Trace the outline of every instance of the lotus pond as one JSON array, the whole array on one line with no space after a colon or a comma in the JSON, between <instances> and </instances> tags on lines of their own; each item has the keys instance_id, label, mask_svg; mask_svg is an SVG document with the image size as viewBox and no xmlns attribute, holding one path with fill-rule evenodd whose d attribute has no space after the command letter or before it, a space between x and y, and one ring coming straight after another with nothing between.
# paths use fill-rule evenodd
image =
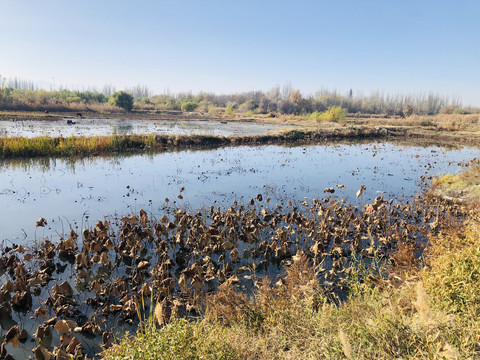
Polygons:
<instances>
[{"instance_id":1,"label":"lotus pond","mask_svg":"<svg viewBox=\"0 0 480 360\"><path fill-rule=\"evenodd\" d=\"M22 244L46 236L53 238L69 230L69 224L76 230L104 217L137 213L141 208L160 217L167 198L178 207L196 209L213 205L228 207L235 200L245 203L258 194L271 198L273 203L282 203L285 199L297 202L327 196L338 198L359 206L380 195L388 199L412 198L420 189L424 179L444 173L454 173L460 170L459 164L478 156L479 150L473 148L449 149L434 147L406 147L388 144L291 147L266 146L262 147L232 147L203 151L186 151L126 157L93 158L76 161L57 159L18 160L0 162L0 201L2 205L2 227L0 239ZM34 227L39 216L47 218L48 227L40 229ZM363 196L358 199L354 196L362 184L367 186ZM334 187L334 194L324 193L324 189ZM185 188L179 199L179 190ZM339 188L335 185L346 185Z\"/></svg>"},{"instance_id":2,"label":"lotus pond","mask_svg":"<svg viewBox=\"0 0 480 360\"><path fill-rule=\"evenodd\" d=\"M325 299L338 303L348 290L346 280L356 265L387 261L399 246L411 246L420 252L428 234L451 221L449 214L459 211L454 207L443 203L430 204L417 195L432 176L458 171L480 152L473 148L449 149L437 147L414 147L378 143L366 144L297 147L236 147L202 151L187 151L118 158L98 158L76 161L53 159L3 162L0 177L2 210L0 316L4 343L0 351L22 357L33 353L36 357L96 355L127 330L134 331L139 321L155 310L157 319L166 322L173 316L199 316L204 309L206 296L225 284L247 292L263 277L277 278L299 253L318 266Z\"/></svg>"}]
</instances>

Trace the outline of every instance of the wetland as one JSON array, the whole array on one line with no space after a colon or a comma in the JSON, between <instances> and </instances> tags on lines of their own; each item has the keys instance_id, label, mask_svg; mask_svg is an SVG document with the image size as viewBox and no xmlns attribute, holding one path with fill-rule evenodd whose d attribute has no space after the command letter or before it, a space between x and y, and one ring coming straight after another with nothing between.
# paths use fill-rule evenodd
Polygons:
<instances>
[{"instance_id":1,"label":"wetland","mask_svg":"<svg viewBox=\"0 0 480 360\"><path fill-rule=\"evenodd\" d=\"M429 236L465 217L465 210L447 202L422 196L433 179L447 173L459 173L480 157L477 147L404 144L374 140L368 142L290 145L237 146L128 154L74 158L46 157L3 159L0 164L0 197L2 222L0 268L2 286L0 290L1 334L4 340L0 353L8 353L20 358L32 353L38 358L54 355L58 358L90 356L95 357L127 331L135 332L138 326L153 316L162 325L175 318L199 318L206 312L209 297L231 288L250 296L265 278L282 286L285 269L299 261L314 264L320 284L319 294L329 303L338 305L346 301L351 290L351 278L361 266L377 269L380 263L402 266L404 260L396 254L402 249L419 259L428 243ZM213 135L226 136L232 133L219 133L222 123L212 126ZM62 137L70 125L62 125L54 135ZM106 135L115 128L102 125ZM373 276L384 277L383 273L373 271ZM131 133L144 132L132 126ZM81 136L98 135L98 130ZM266 130L252 129L253 134Z\"/></svg>"}]
</instances>

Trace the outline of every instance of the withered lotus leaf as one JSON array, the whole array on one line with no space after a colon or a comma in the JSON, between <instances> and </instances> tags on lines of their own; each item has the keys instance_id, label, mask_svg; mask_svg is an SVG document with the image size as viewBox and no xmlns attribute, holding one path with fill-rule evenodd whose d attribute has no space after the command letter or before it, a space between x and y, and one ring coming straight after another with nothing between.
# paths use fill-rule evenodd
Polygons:
<instances>
[{"instance_id":1,"label":"withered lotus leaf","mask_svg":"<svg viewBox=\"0 0 480 360\"><path fill-rule=\"evenodd\" d=\"M173 291L174 287L174 279L171 277L164 279L160 284L161 292L169 292Z\"/></svg>"},{"instance_id":2,"label":"withered lotus leaf","mask_svg":"<svg viewBox=\"0 0 480 360\"><path fill-rule=\"evenodd\" d=\"M32 298L31 293L28 289L25 291L20 291L16 292L12 299L12 303L15 310L22 311L27 311L32 305Z\"/></svg>"},{"instance_id":3,"label":"withered lotus leaf","mask_svg":"<svg viewBox=\"0 0 480 360\"><path fill-rule=\"evenodd\" d=\"M27 262L31 261L34 257L32 254L28 253L23 256L23 260Z\"/></svg>"},{"instance_id":4,"label":"withered lotus leaf","mask_svg":"<svg viewBox=\"0 0 480 360\"><path fill-rule=\"evenodd\" d=\"M23 264L20 264L16 266L14 273L17 278L23 278L27 274L27 270L25 268Z\"/></svg>"},{"instance_id":5,"label":"withered lotus leaf","mask_svg":"<svg viewBox=\"0 0 480 360\"><path fill-rule=\"evenodd\" d=\"M113 250L115 246L114 246L113 242L109 239L107 239L104 244L105 248L110 251Z\"/></svg>"},{"instance_id":6,"label":"withered lotus leaf","mask_svg":"<svg viewBox=\"0 0 480 360\"><path fill-rule=\"evenodd\" d=\"M140 293L143 298L147 298L150 297L151 293L151 289L148 283L146 281L142 286Z\"/></svg>"},{"instance_id":7,"label":"withered lotus leaf","mask_svg":"<svg viewBox=\"0 0 480 360\"><path fill-rule=\"evenodd\" d=\"M54 326L54 327L60 335L68 333L70 333L77 325L74 321L70 320L59 320Z\"/></svg>"},{"instance_id":8,"label":"withered lotus leaf","mask_svg":"<svg viewBox=\"0 0 480 360\"><path fill-rule=\"evenodd\" d=\"M235 285L239 284L241 282L238 276L236 275L235 275L231 276L231 277L227 279L226 283L228 284Z\"/></svg>"},{"instance_id":9,"label":"withered lotus leaf","mask_svg":"<svg viewBox=\"0 0 480 360\"><path fill-rule=\"evenodd\" d=\"M230 250L234 248L234 243L230 242L232 241L226 240L228 241L223 242L222 247L223 250L226 251Z\"/></svg>"},{"instance_id":10,"label":"withered lotus leaf","mask_svg":"<svg viewBox=\"0 0 480 360\"><path fill-rule=\"evenodd\" d=\"M34 334L34 336L38 342L40 342L45 338L51 337L52 335L50 327L44 324L38 326L36 331Z\"/></svg>"},{"instance_id":11,"label":"withered lotus leaf","mask_svg":"<svg viewBox=\"0 0 480 360\"><path fill-rule=\"evenodd\" d=\"M104 223L103 223L100 221L98 221L95 226L95 231L99 232L106 231L106 227L105 227Z\"/></svg>"},{"instance_id":12,"label":"withered lotus leaf","mask_svg":"<svg viewBox=\"0 0 480 360\"><path fill-rule=\"evenodd\" d=\"M142 209L140 211L140 221L142 225L146 226L148 222L148 216L146 211Z\"/></svg>"},{"instance_id":13,"label":"withered lotus leaf","mask_svg":"<svg viewBox=\"0 0 480 360\"><path fill-rule=\"evenodd\" d=\"M66 351L59 347L55 347L53 353L55 357L56 360L71 360L71 358L67 353ZM62 345L63 347L63 344Z\"/></svg>"},{"instance_id":14,"label":"withered lotus leaf","mask_svg":"<svg viewBox=\"0 0 480 360\"><path fill-rule=\"evenodd\" d=\"M123 307L122 305L118 304L110 304L109 309L111 313L115 313L121 311Z\"/></svg>"},{"instance_id":15,"label":"withered lotus leaf","mask_svg":"<svg viewBox=\"0 0 480 360\"><path fill-rule=\"evenodd\" d=\"M15 249L15 251L21 254L23 254L26 250L22 245L18 245Z\"/></svg>"},{"instance_id":16,"label":"withered lotus leaf","mask_svg":"<svg viewBox=\"0 0 480 360\"><path fill-rule=\"evenodd\" d=\"M131 300L131 296L127 294L128 295L126 295L122 298L120 300L121 303L125 304Z\"/></svg>"},{"instance_id":17,"label":"withered lotus leaf","mask_svg":"<svg viewBox=\"0 0 480 360\"><path fill-rule=\"evenodd\" d=\"M16 265L18 261L18 258L14 255L13 254L5 261L6 267L10 268L8 269L13 269Z\"/></svg>"},{"instance_id":18,"label":"withered lotus leaf","mask_svg":"<svg viewBox=\"0 0 480 360\"><path fill-rule=\"evenodd\" d=\"M165 215L164 215L160 218L160 222L165 224L169 223L169 218Z\"/></svg>"},{"instance_id":19,"label":"withered lotus leaf","mask_svg":"<svg viewBox=\"0 0 480 360\"><path fill-rule=\"evenodd\" d=\"M79 237L78 236L74 230L72 228L70 231L70 238L74 240L75 240Z\"/></svg>"},{"instance_id":20,"label":"withered lotus leaf","mask_svg":"<svg viewBox=\"0 0 480 360\"><path fill-rule=\"evenodd\" d=\"M126 319L128 318L132 318L137 314L136 307L136 303L132 300L128 300L124 305L122 308L122 312L121 316Z\"/></svg>"},{"instance_id":21,"label":"withered lotus leaf","mask_svg":"<svg viewBox=\"0 0 480 360\"><path fill-rule=\"evenodd\" d=\"M135 225L139 223L139 220L137 216L133 215L132 215L127 218L126 218L124 222L126 222L132 225ZM123 217L122 220L124 219Z\"/></svg>"},{"instance_id":22,"label":"withered lotus leaf","mask_svg":"<svg viewBox=\"0 0 480 360\"><path fill-rule=\"evenodd\" d=\"M35 316L37 316L39 318L46 318L47 314L47 310L44 307L40 307L35 310Z\"/></svg>"},{"instance_id":23,"label":"withered lotus leaf","mask_svg":"<svg viewBox=\"0 0 480 360\"><path fill-rule=\"evenodd\" d=\"M43 226L47 225L47 220L45 218L41 217L37 220L36 225L36 227L45 227Z\"/></svg>"},{"instance_id":24,"label":"withered lotus leaf","mask_svg":"<svg viewBox=\"0 0 480 360\"><path fill-rule=\"evenodd\" d=\"M185 274L182 273L179 278L178 283L179 286L182 291L186 291L188 287L187 286L187 280Z\"/></svg>"},{"instance_id":25,"label":"withered lotus leaf","mask_svg":"<svg viewBox=\"0 0 480 360\"><path fill-rule=\"evenodd\" d=\"M236 263L240 261L239 254L239 253L238 249L235 248L230 252L229 256L232 262Z\"/></svg>"},{"instance_id":26,"label":"withered lotus leaf","mask_svg":"<svg viewBox=\"0 0 480 360\"><path fill-rule=\"evenodd\" d=\"M357 191L356 196L357 198L361 196L364 191L366 190L366 186L365 185L361 185L360 189Z\"/></svg>"},{"instance_id":27,"label":"withered lotus leaf","mask_svg":"<svg viewBox=\"0 0 480 360\"><path fill-rule=\"evenodd\" d=\"M28 332L24 329L23 328L20 332L19 336L19 340L21 343L25 343L28 338Z\"/></svg>"},{"instance_id":28,"label":"withered lotus leaf","mask_svg":"<svg viewBox=\"0 0 480 360\"><path fill-rule=\"evenodd\" d=\"M374 213L375 213L376 209L375 208L372 204L368 204L366 208L365 213L366 215L370 215Z\"/></svg>"},{"instance_id":29,"label":"withered lotus leaf","mask_svg":"<svg viewBox=\"0 0 480 360\"><path fill-rule=\"evenodd\" d=\"M101 290L101 284L99 280L96 280L92 282L90 286L90 290L93 291L97 292L98 294Z\"/></svg>"},{"instance_id":30,"label":"withered lotus leaf","mask_svg":"<svg viewBox=\"0 0 480 360\"><path fill-rule=\"evenodd\" d=\"M83 252L81 252L75 256L77 266L79 269L84 268L88 268L90 264L90 259L88 255Z\"/></svg>"},{"instance_id":31,"label":"withered lotus leaf","mask_svg":"<svg viewBox=\"0 0 480 360\"><path fill-rule=\"evenodd\" d=\"M4 342L8 344L8 343L12 343L12 345L15 349L16 348L19 346L19 337L20 333L18 325L15 325L9 329L5 335Z\"/></svg>"},{"instance_id":32,"label":"withered lotus leaf","mask_svg":"<svg viewBox=\"0 0 480 360\"><path fill-rule=\"evenodd\" d=\"M139 271L146 270L149 268L150 264L148 261L140 261L137 266L137 270Z\"/></svg>"},{"instance_id":33,"label":"withered lotus leaf","mask_svg":"<svg viewBox=\"0 0 480 360\"><path fill-rule=\"evenodd\" d=\"M61 241L57 247L57 250L76 250L77 248L77 246L73 238L71 238L71 237Z\"/></svg>"},{"instance_id":34,"label":"withered lotus leaf","mask_svg":"<svg viewBox=\"0 0 480 360\"><path fill-rule=\"evenodd\" d=\"M45 321L43 325L48 326L53 325L55 322L56 324L57 318L56 316L52 318L46 321Z\"/></svg>"},{"instance_id":35,"label":"withered lotus leaf","mask_svg":"<svg viewBox=\"0 0 480 360\"><path fill-rule=\"evenodd\" d=\"M33 354L34 354L36 359L39 360L49 360L52 358L53 354L44 347L42 345L38 345L38 346L32 349Z\"/></svg>"},{"instance_id":36,"label":"withered lotus leaf","mask_svg":"<svg viewBox=\"0 0 480 360\"><path fill-rule=\"evenodd\" d=\"M102 253L100 256L100 258L99 263L104 266L109 266L110 264L110 260L109 262L108 255L106 253Z\"/></svg>"},{"instance_id":37,"label":"withered lotus leaf","mask_svg":"<svg viewBox=\"0 0 480 360\"><path fill-rule=\"evenodd\" d=\"M78 339L74 336L73 336L71 340L66 349L66 353L74 355L77 351L77 347L80 347L80 350L82 346Z\"/></svg>"},{"instance_id":38,"label":"withered lotus leaf","mask_svg":"<svg viewBox=\"0 0 480 360\"><path fill-rule=\"evenodd\" d=\"M82 331L80 331L84 334L87 334L93 336L101 335L102 331L99 325L92 321L89 321L82 326Z\"/></svg>"},{"instance_id":39,"label":"withered lotus leaf","mask_svg":"<svg viewBox=\"0 0 480 360\"><path fill-rule=\"evenodd\" d=\"M11 308L9 304L8 303L4 303L0 305L0 318L3 319L10 319L11 317Z\"/></svg>"},{"instance_id":40,"label":"withered lotus leaf","mask_svg":"<svg viewBox=\"0 0 480 360\"><path fill-rule=\"evenodd\" d=\"M195 275L192 280L191 283L191 287L196 290L199 291L201 290L203 285L202 284L202 280L200 276L199 275Z\"/></svg>"},{"instance_id":41,"label":"withered lotus leaf","mask_svg":"<svg viewBox=\"0 0 480 360\"><path fill-rule=\"evenodd\" d=\"M7 280L2 286L0 290L3 293L9 292L13 292L14 290L14 284L9 280Z\"/></svg>"},{"instance_id":42,"label":"withered lotus leaf","mask_svg":"<svg viewBox=\"0 0 480 360\"><path fill-rule=\"evenodd\" d=\"M55 284L53 287L53 298L55 299L59 296L61 295L67 297L72 297L74 293L73 289L67 281L64 281L61 285Z\"/></svg>"},{"instance_id":43,"label":"withered lotus leaf","mask_svg":"<svg viewBox=\"0 0 480 360\"><path fill-rule=\"evenodd\" d=\"M90 253L100 253L102 250L102 243L101 245L100 241L95 241L95 240L90 243Z\"/></svg>"},{"instance_id":44,"label":"withered lotus leaf","mask_svg":"<svg viewBox=\"0 0 480 360\"><path fill-rule=\"evenodd\" d=\"M82 270L77 273L77 277L81 279L87 278L88 276L88 275L83 268Z\"/></svg>"}]
</instances>

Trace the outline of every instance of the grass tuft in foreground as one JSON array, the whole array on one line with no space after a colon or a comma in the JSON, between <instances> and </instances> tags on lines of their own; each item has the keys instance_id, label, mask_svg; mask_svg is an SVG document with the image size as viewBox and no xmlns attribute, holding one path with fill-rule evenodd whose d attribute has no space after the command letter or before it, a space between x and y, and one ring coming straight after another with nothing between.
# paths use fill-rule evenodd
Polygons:
<instances>
[{"instance_id":1,"label":"grass tuft in foreground","mask_svg":"<svg viewBox=\"0 0 480 360\"><path fill-rule=\"evenodd\" d=\"M461 359L480 357L480 235L478 223L471 220L463 228L433 237L426 260L427 266L420 270L416 267L395 269L404 273L402 281L390 279L383 280L377 276L378 269L368 277L357 276L356 272L365 270L349 270L350 298L339 306L327 301L314 267L302 255L295 257L293 264L286 269L286 276L273 285L266 280L256 282L258 289L251 299L236 290L232 284L226 284L215 294L208 297L205 316L200 320L190 321L172 318L169 324L157 329L152 323L134 337L124 337L121 343L103 353L106 359L315 359L323 358L346 359Z\"/></svg>"}]
</instances>

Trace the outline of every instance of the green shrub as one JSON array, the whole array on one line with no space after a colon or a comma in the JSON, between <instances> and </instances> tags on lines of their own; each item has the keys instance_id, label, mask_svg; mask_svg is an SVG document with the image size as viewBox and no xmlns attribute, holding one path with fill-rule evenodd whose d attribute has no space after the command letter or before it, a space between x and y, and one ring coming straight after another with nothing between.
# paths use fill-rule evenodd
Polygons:
<instances>
[{"instance_id":1,"label":"green shrub","mask_svg":"<svg viewBox=\"0 0 480 360\"><path fill-rule=\"evenodd\" d=\"M193 111L198 108L199 104L193 101L189 100L188 101L184 101L181 105L181 110L184 111L190 112Z\"/></svg>"},{"instance_id":2,"label":"green shrub","mask_svg":"<svg viewBox=\"0 0 480 360\"><path fill-rule=\"evenodd\" d=\"M346 114L344 110L339 106L331 106L324 112L319 116L319 120L316 121L318 121L337 122L345 120L346 116Z\"/></svg>"},{"instance_id":3,"label":"green shrub","mask_svg":"<svg viewBox=\"0 0 480 360\"><path fill-rule=\"evenodd\" d=\"M458 107L453 110L453 114L465 115L469 114L473 113L472 112L466 109L460 108L459 109Z\"/></svg>"},{"instance_id":4,"label":"green shrub","mask_svg":"<svg viewBox=\"0 0 480 360\"><path fill-rule=\"evenodd\" d=\"M234 106L227 106L225 109L225 114L230 115L232 115L236 113L236 110L232 107Z\"/></svg>"},{"instance_id":5,"label":"green shrub","mask_svg":"<svg viewBox=\"0 0 480 360\"><path fill-rule=\"evenodd\" d=\"M108 100L108 104L112 106L116 106L121 108L127 111L131 111L133 107L134 100L133 95L124 91L120 91L112 94Z\"/></svg>"},{"instance_id":6,"label":"green shrub","mask_svg":"<svg viewBox=\"0 0 480 360\"><path fill-rule=\"evenodd\" d=\"M242 104L238 107L238 111L244 113L251 111L257 108L258 107L253 100L249 100Z\"/></svg>"},{"instance_id":7,"label":"green shrub","mask_svg":"<svg viewBox=\"0 0 480 360\"><path fill-rule=\"evenodd\" d=\"M309 119L317 121L320 121L321 119L321 117L322 113L316 111L314 112L309 115Z\"/></svg>"}]
</instances>

